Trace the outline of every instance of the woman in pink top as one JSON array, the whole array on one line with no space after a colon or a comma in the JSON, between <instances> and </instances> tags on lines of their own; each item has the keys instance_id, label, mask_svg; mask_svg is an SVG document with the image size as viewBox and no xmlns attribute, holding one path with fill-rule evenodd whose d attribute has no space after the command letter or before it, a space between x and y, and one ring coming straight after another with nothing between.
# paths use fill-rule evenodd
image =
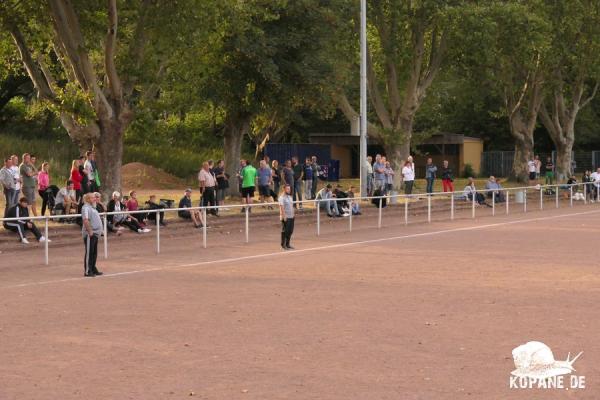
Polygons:
<instances>
[{"instance_id":1,"label":"woman in pink top","mask_svg":"<svg viewBox=\"0 0 600 400\"><path fill-rule=\"evenodd\" d=\"M41 198L42 198L42 202L41 215L45 215L47 204L47 194L45 193L50 184L49 167L48 162L44 162L41 167L41 169L38 174L38 192Z\"/></svg>"}]
</instances>

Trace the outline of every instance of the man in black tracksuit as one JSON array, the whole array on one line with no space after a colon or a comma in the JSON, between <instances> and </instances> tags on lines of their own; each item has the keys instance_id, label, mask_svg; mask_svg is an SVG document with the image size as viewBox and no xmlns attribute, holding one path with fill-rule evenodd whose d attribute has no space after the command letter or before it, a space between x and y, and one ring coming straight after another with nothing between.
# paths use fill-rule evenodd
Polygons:
<instances>
[{"instance_id":1,"label":"man in black tracksuit","mask_svg":"<svg viewBox=\"0 0 600 400\"><path fill-rule=\"evenodd\" d=\"M22 220L4 221L3 226L4 224L5 229L18 233L20 241L25 244L29 243L26 237L26 231L29 230L33 233L38 241L42 242L46 239L44 237L34 223L25 219L29 217L28 208L28 202L26 198L22 197L17 204L6 209L4 218L25 218Z\"/></svg>"}]
</instances>

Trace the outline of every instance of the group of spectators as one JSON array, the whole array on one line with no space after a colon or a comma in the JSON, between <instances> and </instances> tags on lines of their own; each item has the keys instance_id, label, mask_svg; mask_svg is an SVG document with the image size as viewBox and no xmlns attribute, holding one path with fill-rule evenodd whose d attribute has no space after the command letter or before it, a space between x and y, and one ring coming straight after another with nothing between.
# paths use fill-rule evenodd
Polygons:
<instances>
[{"instance_id":1,"label":"group of spectators","mask_svg":"<svg viewBox=\"0 0 600 400\"><path fill-rule=\"evenodd\" d=\"M394 182L396 174L387 158L377 153L374 162L372 157L368 156L366 161L367 179L367 192L369 196L384 196L394 190ZM404 193L408 195L412 194L414 187L414 182L416 177L415 164L412 156L408 156L401 169L400 173L404 187ZM444 159L440 172L444 192L454 192L454 174L447 160ZM432 158L428 158L425 168L425 177L427 184L426 193L433 193L434 184L438 174L438 168L433 162Z\"/></svg>"}]
</instances>

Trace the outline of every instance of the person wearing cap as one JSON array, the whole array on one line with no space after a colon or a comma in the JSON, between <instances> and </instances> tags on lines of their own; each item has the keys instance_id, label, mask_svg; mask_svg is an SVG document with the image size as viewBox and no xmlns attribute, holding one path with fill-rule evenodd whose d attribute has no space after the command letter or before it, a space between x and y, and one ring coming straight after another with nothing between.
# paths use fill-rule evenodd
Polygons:
<instances>
[{"instance_id":1,"label":"person wearing cap","mask_svg":"<svg viewBox=\"0 0 600 400\"><path fill-rule=\"evenodd\" d=\"M294 229L294 214L293 199L291 195L291 186L286 184L284 187L284 191L278 200L280 212L280 220L282 225L281 232L281 247L285 250L290 250L295 249L290 244L291 237Z\"/></svg>"},{"instance_id":2,"label":"person wearing cap","mask_svg":"<svg viewBox=\"0 0 600 400\"><path fill-rule=\"evenodd\" d=\"M181 219L192 220L196 228L202 228L205 222L202 214L199 210L195 209L196 210L179 210L178 215ZM178 208L182 209L185 208L192 208L192 203L191 198L192 190L189 188L185 190L184 195L179 202Z\"/></svg>"},{"instance_id":3,"label":"person wearing cap","mask_svg":"<svg viewBox=\"0 0 600 400\"><path fill-rule=\"evenodd\" d=\"M98 238L102 235L103 228L103 224L99 214L96 208L96 198L94 193L86 193L83 197L83 202L84 204L81 211L82 219L82 234L85 248L84 257L84 276L89 277L94 277L103 274L96 267Z\"/></svg>"},{"instance_id":4,"label":"person wearing cap","mask_svg":"<svg viewBox=\"0 0 600 400\"><path fill-rule=\"evenodd\" d=\"M19 240L24 244L30 243L26 237L26 231L31 231L39 242L43 242L47 240L41 233L34 223L34 222L26 219L29 217L28 205L28 201L26 197L21 197L17 204L7 209L4 215L4 218L15 218L18 220L4 221L3 225L5 229L15 232L19 235Z\"/></svg>"}]
</instances>

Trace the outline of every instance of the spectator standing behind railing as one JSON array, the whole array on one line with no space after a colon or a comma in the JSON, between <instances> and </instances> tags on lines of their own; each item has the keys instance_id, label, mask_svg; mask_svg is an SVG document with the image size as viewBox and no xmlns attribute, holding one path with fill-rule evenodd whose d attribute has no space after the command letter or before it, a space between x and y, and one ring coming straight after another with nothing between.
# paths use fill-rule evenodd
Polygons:
<instances>
[{"instance_id":1,"label":"spectator standing behind railing","mask_svg":"<svg viewBox=\"0 0 600 400\"><path fill-rule=\"evenodd\" d=\"M271 197L272 169L267 165L266 160L261 160L258 172L259 201L264 203L268 202ZM268 206L269 209L272 209L272 206Z\"/></svg>"},{"instance_id":2,"label":"spectator standing behind railing","mask_svg":"<svg viewBox=\"0 0 600 400\"><path fill-rule=\"evenodd\" d=\"M281 232L281 247L285 250L291 250L295 249L290 245L291 238L294 228L294 213L293 200L291 194L291 186L286 184L284 187L284 191L279 198L280 220L282 225Z\"/></svg>"},{"instance_id":3,"label":"spectator standing behind railing","mask_svg":"<svg viewBox=\"0 0 600 400\"><path fill-rule=\"evenodd\" d=\"M371 196L374 190L373 186L373 178L374 180L373 172L372 157L368 155L366 161L365 166L366 170L367 188L367 196Z\"/></svg>"},{"instance_id":4,"label":"spectator standing behind railing","mask_svg":"<svg viewBox=\"0 0 600 400\"><path fill-rule=\"evenodd\" d=\"M548 185L554 185L555 167L551 157L547 157L547 158L546 162L544 166L545 178L545 184Z\"/></svg>"},{"instance_id":5,"label":"spectator standing behind railing","mask_svg":"<svg viewBox=\"0 0 600 400\"><path fill-rule=\"evenodd\" d=\"M426 167L426 180L427 184L426 189L426 193L430 194L433 193L433 190L436 176L437 168L438 167L433 164L432 158L428 158L427 160Z\"/></svg>"},{"instance_id":6,"label":"spectator standing behind railing","mask_svg":"<svg viewBox=\"0 0 600 400\"><path fill-rule=\"evenodd\" d=\"M209 162L204 162L198 176L200 190L201 196L201 205L204 207L216 207L216 179L211 171ZM210 208L206 211L214 216L218 216L218 208Z\"/></svg>"},{"instance_id":7,"label":"spectator standing behind railing","mask_svg":"<svg viewBox=\"0 0 600 400\"><path fill-rule=\"evenodd\" d=\"M415 177L414 165L412 162L412 158L409 157L405 163L402 169L402 174L405 187L405 194L411 196Z\"/></svg>"},{"instance_id":8,"label":"spectator standing behind railing","mask_svg":"<svg viewBox=\"0 0 600 400\"><path fill-rule=\"evenodd\" d=\"M99 191L99 187L98 182L99 182L95 159L95 153L92 151L86 151L86 160L84 164L84 170L87 176L87 187L86 192L95 192Z\"/></svg>"},{"instance_id":9,"label":"spectator standing behind railing","mask_svg":"<svg viewBox=\"0 0 600 400\"><path fill-rule=\"evenodd\" d=\"M313 179L317 179L313 175L313 171L311 163L311 160L308 156L305 160L305 163L303 167L304 190L304 196L305 200L309 200L313 198L312 195L312 185Z\"/></svg>"},{"instance_id":10,"label":"spectator standing behind railing","mask_svg":"<svg viewBox=\"0 0 600 400\"><path fill-rule=\"evenodd\" d=\"M11 170L13 174L13 178L15 182L15 189L16 191L14 195L13 205L18 203L18 201L21 195L22 182L19 169L19 159L17 155L12 155L11 157L12 161Z\"/></svg>"},{"instance_id":11,"label":"spectator standing behind railing","mask_svg":"<svg viewBox=\"0 0 600 400\"><path fill-rule=\"evenodd\" d=\"M5 198L5 211L16 204L15 199L15 195L18 193L16 189L16 184L12 170L12 159L13 158L9 157L4 160L4 165L0 172L0 182L2 185Z\"/></svg>"},{"instance_id":12,"label":"spectator standing behind railing","mask_svg":"<svg viewBox=\"0 0 600 400\"><path fill-rule=\"evenodd\" d=\"M82 183L83 177L80 171L81 161L78 159L72 161L72 165L70 173L70 179L73 183L77 201L81 200L82 192Z\"/></svg>"},{"instance_id":13,"label":"spectator standing behind railing","mask_svg":"<svg viewBox=\"0 0 600 400\"><path fill-rule=\"evenodd\" d=\"M104 274L98 270L96 265L97 257L97 251L98 239L102 234L103 228L103 224L99 214L96 208L96 198L94 193L88 193L83 197L84 204L81 211L82 219L82 233L85 251L84 252L84 276L89 277L93 277Z\"/></svg>"},{"instance_id":14,"label":"spectator standing behind railing","mask_svg":"<svg viewBox=\"0 0 600 400\"><path fill-rule=\"evenodd\" d=\"M316 198L317 188L319 177L321 174L321 169L319 165L318 166L317 157L312 155L311 159L312 177L311 196L310 198L312 199ZM279 193L278 189L275 193Z\"/></svg>"},{"instance_id":15,"label":"spectator standing behind railing","mask_svg":"<svg viewBox=\"0 0 600 400\"><path fill-rule=\"evenodd\" d=\"M48 195L46 191L50 184L49 165L48 161L41 164L41 168L38 174L38 193L42 199L41 214L44 217L48 202Z\"/></svg>"},{"instance_id":16,"label":"spectator standing behind railing","mask_svg":"<svg viewBox=\"0 0 600 400\"><path fill-rule=\"evenodd\" d=\"M594 183L594 198L598 199L598 193L600 189L600 168L598 168L597 171L591 174L591 178Z\"/></svg>"},{"instance_id":17,"label":"spectator standing behind railing","mask_svg":"<svg viewBox=\"0 0 600 400\"><path fill-rule=\"evenodd\" d=\"M454 187L453 183L454 175L452 170L449 166L449 162L446 160L443 161L442 174L441 173L442 180L443 192L454 192Z\"/></svg>"},{"instance_id":18,"label":"spectator standing behind railing","mask_svg":"<svg viewBox=\"0 0 600 400\"><path fill-rule=\"evenodd\" d=\"M589 199L593 204L594 200L594 189L593 180L591 176L591 172L590 170L586 170L583 175L582 178L582 183L585 184L586 192L586 199Z\"/></svg>"},{"instance_id":19,"label":"spectator standing behind railing","mask_svg":"<svg viewBox=\"0 0 600 400\"><path fill-rule=\"evenodd\" d=\"M246 159L246 167L242 171L242 204L251 205L253 202L254 195L257 182L257 171L255 167ZM248 212L251 212L251 208L248 206ZM243 207L240 212L242 213L245 211Z\"/></svg>"},{"instance_id":20,"label":"spectator standing behind railing","mask_svg":"<svg viewBox=\"0 0 600 400\"><path fill-rule=\"evenodd\" d=\"M44 242L46 239L41 233L34 223L33 221L26 220L29 218L28 201L26 197L22 197L17 204L7 209L3 218L17 218L17 220L3 222L4 228L17 233L22 244L30 244L26 236L26 231L31 231L39 242Z\"/></svg>"},{"instance_id":21,"label":"spectator standing behind railing","mask_svg":"<svg viewBox=\"0 0 600 400\"><path fill-rule=\"evenodd\" d=\"M281 183L281 177L282 171L279 164L278 160L273 160L272 162L271 169L271 173L273 184L273 190L276 195L278 195L280 191Z\"/></svg>"},{"instance_id":22,"label":"spectator standing behind railing","mask_svg":"<svg viewBox=\"0 0 600 400\"><path fill-rule=\"evenodd\" d=\"M25 153L22 158L22 162L19 168L19 173L21 177L22 181L22 188L23 194L27 199L29 205L30 205L33 216L37 216L36 202L36 198L35 194L37 185L36 180L37 172L35 168L31 162L31 157L29 153Z\"/></svg>"},{"instance_id":23,"label":"spectator standing behind railing","mask_svg":"<svg viewBox=\"0 0 600 400\"><path fill-rule=\"evenodd\" d=\"M216 178L217 184L217 188L216 201L219 206L223 206L226 195L227 190L229 187L229 175L225 173L225 165L223 160L218 160L217 164L213 172Z\"/></svg>"},{"instance_id":24,"label":"spectator standing behind railing","mask_svg":"<svg viewBox=\"0 0 600 400\"><path fill-rule=\"evenodd\" d=\"M382 195L384 194L385 190L385 164L386 163L382 162L381 155L377 154L373 165L374 183L374 190L379 190Z\"/></svg>"},{"instance_id":25,"label":"spectator standing behind railing","mask_svg":"<svg viewBox=\"0 0 600 400\"><path fill-rule=\"evenodd\" d=\"M292 165L294 184L292 191L292 196L294 201L301 202L302 200L303 184L303 180L304 170L297 157L292 157ZM293 205L301 210L303 207L302 203L297 203Z\"/></svg>"},{"instance_id":26,"label":"spectator standing behind railing","mask_svg":"<svg viewBox=\"0 0 600 400\"><path fill-rule=\"evenodd\" d=\"M386 180L385 190L385 194L390 193L393 189L393 184L395 173L391 166L390 162L386 160L385 163L385 170L384 168Z\"/></svg>"}]
</instances>

